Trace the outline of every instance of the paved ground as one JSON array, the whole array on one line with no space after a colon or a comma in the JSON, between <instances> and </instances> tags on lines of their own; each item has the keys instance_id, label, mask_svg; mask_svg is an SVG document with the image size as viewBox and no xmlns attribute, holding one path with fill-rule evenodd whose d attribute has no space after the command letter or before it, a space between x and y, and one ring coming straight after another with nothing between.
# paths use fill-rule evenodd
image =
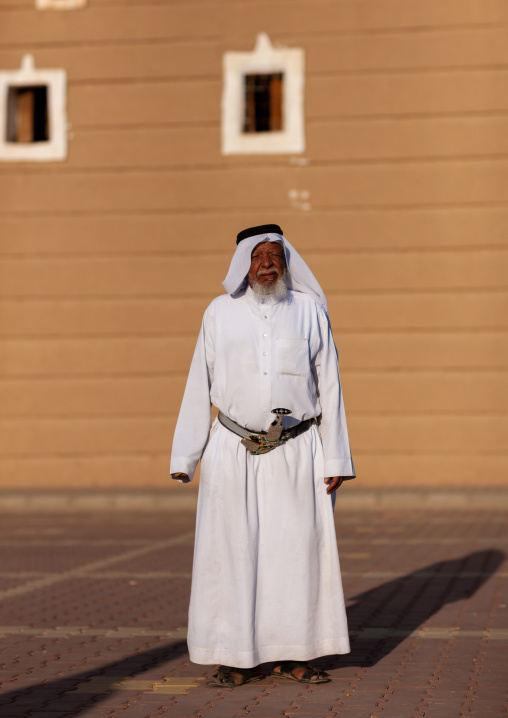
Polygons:
<instances>
[{"instance_id":1,"label":"paved ground","mask_svg":"<svg viewBox=\"0 0 508 718\"><path fill-rule=\"evenodd\" d=\"M218 690L204 685L213 668L190 664L186 650L185 629L191 567L194 517L192 511L18 512L0 515L1 564L0 569L0 715L4 718L62 718L66 716L144 718L159 716L218 718L332 717L355 718L451 718L469 716L484 718L508 715L508 535L508 511L357 510L338 506L337 530L354 652L344 657L322 657L317 663L331 673L334 682L317 687L270 678L236 690Z\"/></svg>"}]
</instances>

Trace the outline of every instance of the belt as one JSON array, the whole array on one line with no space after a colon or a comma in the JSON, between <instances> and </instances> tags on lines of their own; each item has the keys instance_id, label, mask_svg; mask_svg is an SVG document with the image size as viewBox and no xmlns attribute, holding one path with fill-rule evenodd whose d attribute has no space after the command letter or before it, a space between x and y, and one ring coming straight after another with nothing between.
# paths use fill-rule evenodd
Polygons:
<instances>
[{"instance_id":1,"label":"belt","mask_svg":"<svg viewBox=\"0 0 508 718\"><path fill-rule=\"evenodd\" d=\"M255 432L241 426L220 411L219 410L218 417L219 422L233 433L243 438L241 443L244 444L251 454L256 455L267 453L290 439L295 438L309 429L312 424L319 421L316 417L302 421L295 426L288 429L284 429L277 440L272 441L267 438L267 432Z\"/></svg>"}]
</instances>

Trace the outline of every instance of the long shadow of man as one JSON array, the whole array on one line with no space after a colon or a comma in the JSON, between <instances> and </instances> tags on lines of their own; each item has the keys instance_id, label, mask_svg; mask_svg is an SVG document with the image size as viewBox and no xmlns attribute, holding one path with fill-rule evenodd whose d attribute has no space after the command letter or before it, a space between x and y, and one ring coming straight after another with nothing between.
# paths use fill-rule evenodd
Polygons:
<instances>
[{"instance_id":1,"label":"long shadow of man","mask_svg":"<svg viewBox=\"0 0 508 718\"><path fill-rule=\"evenodd\" d=\"M435 563L425 568L392 580L354 597L357 603L348 610L349 627L353 636L353 655L324 657L312 662L328 670L335 667L372 665L389 653L402 641L445 605L472 596L499 567L506 556L496 548L473 553L457 559ZM77 686L100 676L131 678L162 664L169 663L186 651L186 642L174 642L161 647L142 652L96 669L76 674L58 680L41 683L4 694L0 697L0 713L3 718L25 718L32 716L40 718L41 712L50 710L52 717L77 716L93 704L98 705L108 694L102 693L90 694L76 693ZM394 637L365 641L354 637L365 630L384 629L401 631ZM169 699L166 694L160 701Z\"/></svg>"},{"instance_id":2,"label":"long shadow of man","mask_svg":"<svg viewBox=\"0 0 508 718\"><path fill-rule=\"evenodd\" d=\"M132 678L141 674L162 664L170 664L188 650L185 641L177 641L160 647L137 653L124 659L107 664L102 667L74 674L64 678L34 685L0 695L0 715L4 718L40 718L50 710L51 718L76 716L93 705L97 705L109 695L106 681L101 687L101 692L75 692L79 686L102 677L111 679L111 685L121 678ZM161 695L161 703L167 701L172 695ZM124 694L123 701L127 700L128 695Z\"/></svg>"},{"instance_id":3,"label":"long shadow of man","mask_svg":"<svg viewBox=\"0 0 508 718\"><path fill-rule=\"evenodd\" d=\"M475 552L456 559L438 562L416 571L399 577L353 597L355 604L348 608L348 624L351 635L352 653L345 656L328 656L313 662L329 669L348 666L369 666L374 665L393 650L404 640L447 604L469 598L497 571L507 556L501 551L494 548Z\"/></svg>"}]
</instances>

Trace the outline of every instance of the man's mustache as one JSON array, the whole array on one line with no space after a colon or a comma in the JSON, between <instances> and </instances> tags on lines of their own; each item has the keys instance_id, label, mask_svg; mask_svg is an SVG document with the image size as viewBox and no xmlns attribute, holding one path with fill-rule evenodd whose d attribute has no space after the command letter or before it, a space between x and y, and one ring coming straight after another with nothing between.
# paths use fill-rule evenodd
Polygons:
<instances>
[{"instance_id":1,"label":"man's mustache","mask_svg":"<svg viewBox=\"0 0 508 718\"><path fill-rule=\"evenodd\" d=\"M267 270L264 270L266 271L260 270L258 271L256 276L262 276L270 274L270 275L276 273L274 274L279 274L279 271L275 268Z\"/></svg>"}]
</instances>

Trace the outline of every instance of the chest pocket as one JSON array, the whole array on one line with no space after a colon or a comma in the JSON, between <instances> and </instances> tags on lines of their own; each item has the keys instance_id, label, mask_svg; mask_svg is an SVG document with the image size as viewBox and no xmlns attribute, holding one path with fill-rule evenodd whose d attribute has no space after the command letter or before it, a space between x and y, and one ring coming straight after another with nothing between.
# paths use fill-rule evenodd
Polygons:
<instances>
[{"instance_id":1,"label":"chest pocket","mask_svg":"<svg viewBox=\"0 0 508 718\"><path fill-rule=\"evenodd\" d=\"M308 341L305 339L280 339L276 341L276 371L281 374L301 376L307 376L310 370Z\"/></svg>"}]
</instances>

